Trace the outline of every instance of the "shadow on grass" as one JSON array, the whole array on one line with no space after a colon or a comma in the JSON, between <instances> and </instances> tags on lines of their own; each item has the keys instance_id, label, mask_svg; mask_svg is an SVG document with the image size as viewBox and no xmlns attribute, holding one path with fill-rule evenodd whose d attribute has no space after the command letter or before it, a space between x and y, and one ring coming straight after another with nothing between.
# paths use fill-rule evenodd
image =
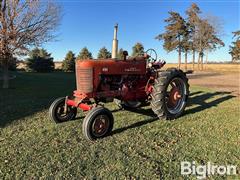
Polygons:
<instances>
[{"instance_id":1,"label":"shadow on grass","mask_svg":"<svg viewBox=\"0 0 240 180\"><path fill-rule=\"evenodd\" d=\"M40 111L47 110L51 104L56 98L65 96L71 94L75 87L75 77L74 73L70 74L57 72L51 73L35 73L15 72L16 78L10 81L10 89L4 89L0 88L0 105L1 109L0 114L0 128L3 128L11 124L16 121L22 120L24 118L32 115ZM48 114L46 114L46 118L48 118Z\"/></svg>"},{"instance_id":2,"label":"shadow on grass","mask_svg":"<svg viewBox=\"0 0 240 180\"><path fill-rule=\"evenodd\" d=\"M188 106L197 105L199 106L192 108L185 111L184 115L193 114L204 110L212 107L216 107L219 104L230 99L237 96L235 96L231 95L231 92L205 92L207 93L203 93L200 95L196 95L195 93L196 96L191 95L189 99ZM212 98L216 97L214 96L221 96L209 102L206 102Z\"/></svg>"},{"instance_id":3,"label":"shadow on grass","mask_svg":"<svg viewBox=\"0 0 240 180\"><path fill-rule=\"evenodd\" d=\"M6 127L15 121L20 120L28 116L30 116L40 111L48 109L51 103L58 97L62 97L71 94L75 87L75 76L73 72L72 74L66 73L26 73L20 72L22 73L16 73L16 78L11 81L11 88L7 90L0 89L0 105L1 109L0 114L0 128ZM191 94L189 100L189 106L194 104L198 104L199 106L189 109L185 113L185 115L190 114L196 113L204 110L213 106L217 106L218 104L234 97L230 93L224 92L214 92L212 93L208 92L198 91ZM127 129L131 128L135 128L152 122L158 120L150 109L135 109L134 112L148 116L146 120L135 123L127 127L124 127L114 131L117 132L121 132ZM80 117L76 119L83 119ZM213 96L217 96L216 98ZM47 119L47 113L46 116Z\"/></svg>"},{"instance_id":4,"label":"shadow on grass","mask_svg":"<svg viewBox=\"0 0 240 180\"><path fill-rule=\"evenodd\" d=\"M152 112L153 116L149 118L142 121L136 122L128 126L123 127L113 130L111 134L112 135L116 134L121 133L127 130L132 129L143 126L144 125L154 122L160 119L157 118L159 117L154 116L154 115Z\"/></svg>"},{"instance_id":5,"label":"shadow on grass","mask_svg":"<svg viewBox=\"0 0 240 180\"><path fill-rule=\"evenodd\" d=\"M191 93L189 99L188 106L197 105L195 104L200 105L194 108L186 110L183 116L190 114L196 113L202 111L211 107L217 106L217 105L234 97L230 92L212 92L214 93L200 91L196 91L196 92ZM158 120L158 119L151 109L137 109L131 112L139 113L140 114L149 116L150 117L142 121L136 122L130 125L117 129L112 132L112 136L114 134L122 133L122 132L127 130L136 128L153 122ZM209 102L205 102L210 100L216 96L218 96L221 95L221 97L217 97L217 98Z\"/></svg>"}]
</instances>

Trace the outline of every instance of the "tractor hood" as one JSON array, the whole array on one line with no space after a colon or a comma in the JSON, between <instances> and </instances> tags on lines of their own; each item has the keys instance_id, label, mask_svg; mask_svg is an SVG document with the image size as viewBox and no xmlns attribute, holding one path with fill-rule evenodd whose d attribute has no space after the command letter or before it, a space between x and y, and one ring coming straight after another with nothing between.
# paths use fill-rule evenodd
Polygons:
<instances>
[{"instance_id":1,"label":"tractor hood","mask_svg":"<svg viewBox=\"0 0 240 180\"><path fill-rule=\"evenodd\" d=\"M124 60L106 59L96 60L77 60L76 63L76 73L78 73L79 69L81 72L81 69L92 69L94 73L101 74L114 74L118 75L131 74L145 74L146 72L146 62L145 58L141 58L143 57L139 58Z\"/></svg>"}]
</instances>

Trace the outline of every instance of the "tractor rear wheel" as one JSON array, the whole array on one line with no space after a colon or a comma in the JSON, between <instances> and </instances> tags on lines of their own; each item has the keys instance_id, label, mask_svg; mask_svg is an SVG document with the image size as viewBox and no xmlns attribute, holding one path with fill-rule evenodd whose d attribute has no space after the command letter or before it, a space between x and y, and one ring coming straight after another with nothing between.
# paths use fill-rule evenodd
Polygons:
<instances>
[{"instance_id":1,"label":"tractor rear wheel","mask_svg":"<svg viewBox=\"0 0 240 180\"><path fill-rule=\"evenodd\" d=\"M88 140L93 141L99 138L102 138L110 134L111 130L112 131L114 120L112 113L107 109L103 107L96 107L89 111L85 118L84 118L82 127L83 131L83 133Z\"/></svg>"},{"instance_id":2,"label":"tractor rear wheel","mask_svg":"<svg viewBox=\"0 0 240 180\"><path fill-rule=\"evenodd\" d=\"M189 87L188 80L186 76L183 72L182 70L179 70L175 68L171 68L164 71L162 71L158 72L158 78L155 79L155 82L153 87L153 91L151 95L152 99L151 100L151 107L155 114L161 119L166 119L168 120L175 119L182 115L183 112L186 106L187 101L189 93Z\"/></svg>"},{"instance_id":3,"label":"tractor rear wheel","mask_svg":"<svg viewBox=\"0 0 240 180\"><path fill-rule=\"evenodd\" d=\"M75 107L67 106L67 110L68 111L64 112L65 104L65 97L61 97L61 98L56 99L51 105L49 109L49 115L52 120L57 123L60 123L65 122L71 120L75 118L77 113L77 108Z\"/></svg>"}]
</instances>

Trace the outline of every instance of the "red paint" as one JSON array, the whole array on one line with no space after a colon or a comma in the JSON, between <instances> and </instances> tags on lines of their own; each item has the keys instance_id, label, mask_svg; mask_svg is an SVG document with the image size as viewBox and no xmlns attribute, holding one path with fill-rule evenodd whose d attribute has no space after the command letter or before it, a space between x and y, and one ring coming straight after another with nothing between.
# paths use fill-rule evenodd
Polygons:
<instances>
[{"instance_id":1,"label":"red paint","mask_svg":"<svg viewBox=\"0 0 240 180\"><path fill-rule=\"evenodd\" d=\"M73 95L74 96L67 100L67 105L76 107L80 108L85 111L91 110L94 105L91 105L93 101L91 100L97 100L96 101L106 98L117 98L126 101L136 100L143 101L147 99L149 95L152 91L152 86L157 73L149 68L146 68L146 61L148 57L142 56L144 57L130 58L132 59L122 60L107 59L99 60L76 60L76 74L77 90L74 91ZM137 76L137 80L125 80L119 84L119 88L115 89L111 89L110 85L101 81L103 75L107 83L109 79L108 75L125 78L130 76L133 77ZM165 64L157 62L159 63L154 63L155 69L159 69Z\"/></svg>"},{"instance_id":2,"label":"red paint","mask_svg":"<svg viewBox=\"0 0 240 180\"><path fill-rule=\"evenodd\" d=\"M82 103L81 103L77 106L80 108L85 111L88 111L92 109L92 106Z\"/></svg>"},{"instance_id":3,"label":"red paint","mask_svg":"<svg viewBox=\"0 0 240 180\"><path fill-rule=\"evenodd\" d=\"M89 104L79 103L80 104L77 103L73 100L68 99L66 103L67 103L68 106L72 106L81 108L82 110L87 111L92 109L92 106L88 105Z\"/></svg>"},{"instance_id":4,"label":"red paint","mask_svg":"<svg viewBox=\"0 0 240 180\"><path fill-rule=\"evenodd\" d=\"M77 106L74 100L72 100L68 99L66 103L68 106L72 106L77 107Z\"/></svg>"}]
</instances>

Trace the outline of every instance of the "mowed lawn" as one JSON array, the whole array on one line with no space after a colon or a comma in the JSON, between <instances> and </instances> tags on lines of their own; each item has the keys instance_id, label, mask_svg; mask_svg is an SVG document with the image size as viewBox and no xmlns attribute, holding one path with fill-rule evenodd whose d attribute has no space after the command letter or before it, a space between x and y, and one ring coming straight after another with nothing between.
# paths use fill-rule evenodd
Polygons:
<instances>
[{"instance_id":1,"label":"mowed lawn","mask_svg":"<svg viewBox=\"0 0 240 180\"><path fill-rule=\"evenodd\" d=\"M48 116L48 109L51 103L55 98L68 95L75 89L75 77L73 73L54 73L48 74L26 73L16 73L17 78L11 81L11 88L7 90L0 89L0 175L1 179L34 179L40 177L49 179L60 178L76 179L85 178L89 179L94 178L111 179L115 178L122 179L157 179L161 178L168 179L183 179L187 177L180 175L180 161L194 161L198 164L203 164L209 161L215 164L222 165L232 164L240 167L240 104L239 99L228 93L217 92L200 87L191 87L191 94L185 114L179 119L172 121L157 120L148 106L134 112L121 110L113 103L105 105L113 111L115 122L112 135L103 139L92 142L86 141L82 134L82 123L83 115L80 110L76 120L60 124L52 123ZM186 178L196 179L195 175ZM214 176L213 179L226 177ZM238 175L231 178L240 178Z\"/></svg>"}]
</instances>

